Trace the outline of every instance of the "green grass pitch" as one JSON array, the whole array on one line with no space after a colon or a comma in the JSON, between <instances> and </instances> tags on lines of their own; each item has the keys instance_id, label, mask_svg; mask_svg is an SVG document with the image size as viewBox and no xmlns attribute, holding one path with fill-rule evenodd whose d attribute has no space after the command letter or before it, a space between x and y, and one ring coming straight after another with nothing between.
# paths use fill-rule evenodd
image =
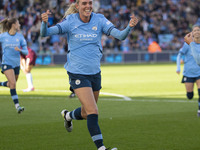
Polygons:
<instances>
[{"instance_id":1,"label":"green grass pitch","mask_svg":"<svg viewBox=\"0 0 200 150\"><path fill-rule=\"evenodd\" d=\"M106 65L102 66L102 89L98 104L99 110L99 122L104 139L104 144L109 147L116 147L120 150L200 150L200 120L197 116L198 103L197 102L198 97L196 85L194 92L195 94L193 100L190 101L185 98L185 89L184 85L180 83L182 76L176 74L176 64L137 64L133 65ZM25 75L21 72L17 85L17 90L20 102L25 108L25 112L19 115L15 109L9 93L9 89L0 86L0 150L96 150L88 131L86 121L74 121L74 128L72 132L68 134L63 125L63 119L60 114L62 109L73 110L81 105L77 98L73 99L68 98L70 93L68 90L69 86L67 74L63 66L49 66L45 67L42 66L33 68L32 73L36 91L24 94L21 90L27 87ZM5 77L1 73L0 81L4 81Z\"/></svg>"}]
</instances>

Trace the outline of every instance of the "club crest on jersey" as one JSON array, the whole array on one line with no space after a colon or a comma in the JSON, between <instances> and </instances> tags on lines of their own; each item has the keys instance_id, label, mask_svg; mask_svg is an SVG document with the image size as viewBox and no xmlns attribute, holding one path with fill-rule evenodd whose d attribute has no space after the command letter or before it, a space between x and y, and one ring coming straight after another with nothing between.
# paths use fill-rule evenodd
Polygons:
<instances>
[{"instance_id":1,"label":"club crest on jersey","mask_svg":"<svg viewBox=\"0 0 200 150\"><path fill-rule=\"evenodd\" d=\"M19 39L16 39L17 42L19 42Z\"/></svg>"},{"instance_id":2,"label":"club crest on jersey","mask_svg":"<svg viewBox=\"0 0 200 150\"><path fill-rule=\"evenodd\" d=\"M91 28L93 29L92 30L96 31L97 29L97 27L95 26Z\"/></svg>"},{"instance_id":3,"label":"club crest on jersey","mask_svg":"<svg viewBox=\"0 0 200 150\"><path fill-rule=\"evenodd\" d=\"M7 69L7 67L8 66L4 65L4 69Z\"/></svg>"},{"instance_id":4,"label":"club crest on jersey","mask_svg":"<svg viewBox=\"0 0 200 150\"><path fill-rule=\"evenodd\" d=\"M75 82L76 85L79 85L81 82L78 78Z\"/></svg>"}]
</instances>

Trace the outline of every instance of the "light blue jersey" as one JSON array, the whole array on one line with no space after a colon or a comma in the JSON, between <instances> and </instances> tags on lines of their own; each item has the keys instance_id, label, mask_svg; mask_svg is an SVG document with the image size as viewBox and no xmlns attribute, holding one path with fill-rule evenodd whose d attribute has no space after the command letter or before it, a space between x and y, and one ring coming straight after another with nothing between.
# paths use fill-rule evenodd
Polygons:
<instances>
[{"instance_id":1,"label":"light blue jersey","mask_svg":"<svg viewBox=\"0 0 200 150\"><path fill-rule=\"evenodd\" d=\"M190 49L191 47L192 54L197 64L200 66L200 43L191 42L190 45Z\"/></svg>"},{"instance_id":2,"label":"light blue jersey","mask_svg":"<svg viewBox=\"0 0 200 150\"><path fill-rule=\"evenodd\" d=\"M179 53L177 59L177 71L180 71L180 60L181 56L184 56L184 68L183 75L189 77L196 77L200 76L200 66L198 66L192 54L190 46L186 43L185 42L183 46L179 51Z\"/></svg>"},{"instance_id":3,"label":"light blue jersey","mask_svg":"<svg viewBox=\"0 0 200 150\"><path fill-rule=\"evenodd\" d=\"M117 30L112 23L108 20L101 14L92 13L90 21L87 23L82 22L80 18L79 13L74 14L68 15L64 21L51 28L47 28L47 26L43 21L41 28L41 36L47 36L55 34L67 34L68 48L69 52L67 55L67 62L65 65L65 69L69 72L76 74L92 75L97 73L100 72L100 62L102 55L102 51L101 38L103 33L109 36L110 35L121 40L125 39L131 29L128 24L127 28L122 31Z\"/></svg>"},{"instance_id":4,"label":"light blue jersey","mask_svg":"<svg viewBox=\"0 0 200 150\"><path fill-rule=\"evenodd\" d=\"M5 33L0 34L0 42L2 45L3 54L2 55L2 64L10 65L14 68L20 66L20 52L15 50L15 47L22 49L21 52L22 54L27 55L28 53L27 45L26 40L25 40L23 35L19 33L14 34L16 35L11 35L7 32L3 32Z\"/></svg>"},{"instance_id":5,"label":"light blue jersey","mask_svg":"<svg viewBox=\"0 0 200 150\"><path fill-rule=\"evenodd\" d=\"M90 23L85 23L80 20L78 12L77 14L73 14L68 16L64 22L57 24L60 30L60 33L67 33L68 47L69 52L67 56L67 62L65 65L65 69L70 72L72 73L79 74L95 74L99 72L100 72L100 60L102 57L102 52L101 37L103 32L108 35L109 35L112 28L114 28L113 24L104 17L103 15L99 14L92 13Z\"/></svg>"}]
</instances>

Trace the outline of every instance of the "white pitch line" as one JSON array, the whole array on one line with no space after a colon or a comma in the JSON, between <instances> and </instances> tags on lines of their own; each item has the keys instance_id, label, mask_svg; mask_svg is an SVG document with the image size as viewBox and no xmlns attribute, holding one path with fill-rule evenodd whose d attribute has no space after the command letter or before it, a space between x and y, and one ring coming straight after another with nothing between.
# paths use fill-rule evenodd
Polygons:
<instances>
[{"instance_id":1,"label":"white pitch line","mask_svg":"<svg viewBox=\"0 0 200 150\"><path fill-rule=\"evenodd\" d=\"M131 99L133 100L129 100L129 102L154 102L152 103L158 102L173 103L191 103L189 104L197 103L197 101L183 100L162 100L146 99L136 99L138 100ZM45 96L22 96L24 97L19 96L20 99L36 99L40 100L41 98L41 100L45 99L52 100L63 100L68 98L66 97L67 98L53 96L49 97ZM101 98L100 96L99 100L102 101L100 100L107 101L119 101L124 102L126 101L127 103L127 100L122 99L108 98ZM10 96L1 96L0 94L0 97L4 98L8 98L9 97L10 99ZM74 98L73 100L78 100L78 98Z\"/></svg>"},{"instance_id":2,"label":"white pitch line","mask_svg":"<svg viewBox=\"0 0 200 150\"><path fill-rule=\"evenodd\" d=\"M105 95L117 97L123 98L123 100L128 101L129 101L132 99L128 97L123 95L112 93L100 92L101 95ZM72 91L66 90L47 90L41 89L37 89L34 91L41 92L50 92L63 93L70 92ZM3 90L2 91L3 91L7 90L5 89ZM22 90L17 90L20 91ZM1 91L1 88L0 90Z\"/></svg>"},{"instance_id":3,"label":"white pitch line","mask_svg":"<svg viewBox=\"0 0 200 150\"><path fill-rule=\"evenodd\" d=\"M120 97L124 99L126 101L131 101L132 99L128 97L123 95L117 94L112 93L100 92L101 95L107 95L111 96Z\"/></svg>"},{"instance_id":4,"label":"white pitch line","mask_svg":"<svg viewBox=\"0 0 200 150\"><path fill-rule=\"evenodd\" d=\"M100 92L101 95L106 95L118 97L123 98L123 99L107 98L100 98L102 97L98 98L101 100L118 101L124 101L141 102L161 102L178 103L197 103L197 101L185 100L163 100L147 99L139 99L135 100L130 98L123 95L111 93L104 92ZM54 96L48 97L44 96L42 97L43 96L37 97L39 96L34 97L28 96L24 96L20 98L26 99L43 99L45 97L45 99L63 99L63 97L58 97ZM70 92L72 91L66 90L49 90L39 89L41 90L36 89L35 91L40 92L50 92L63 93ZM0 91L10 91L7 89L0 89ZM3 97L6 98L11 96L1 96L0 94L0 97ZM19 89L18 91L23 91ZM20 95L18 96L20 97Z\"/></svg>"}]
</instances>

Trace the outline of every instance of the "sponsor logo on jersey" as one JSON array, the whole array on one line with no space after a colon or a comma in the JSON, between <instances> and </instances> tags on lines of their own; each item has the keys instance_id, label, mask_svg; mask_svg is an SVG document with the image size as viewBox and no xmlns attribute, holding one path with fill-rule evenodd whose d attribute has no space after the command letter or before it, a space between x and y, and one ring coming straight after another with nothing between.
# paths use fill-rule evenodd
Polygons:
<instances>
[{"instance_id":1,"label":"sponsor logo on jersey","mask_svg":"<svg viewBox=\"0 0 200 150\"><path fill-rule=\"evenodd\" d=\"M75 37L78 38L93 38L97 37L97 34L76 34Z\"/></svg>"},{"instance_id":2,"label":"sponsor logo on jersey","mask_svg":"<svg viewBox=\"0 0 200 150\"><path fill-rule=\"evenodd\" d=\"M79 85L81 82L78 78L75 82L76 85Z\"/></svg>"},{"instance_id":3,"label":"sponsor logo on jersey","mask_svg":"<svg viewBox=\"0 0 200 150\"><path fill-rule=\"evenodd\" d=\"M17 44L5 44L5 47L17 47L19 45Z\"/></svg>"}]
</instances>

